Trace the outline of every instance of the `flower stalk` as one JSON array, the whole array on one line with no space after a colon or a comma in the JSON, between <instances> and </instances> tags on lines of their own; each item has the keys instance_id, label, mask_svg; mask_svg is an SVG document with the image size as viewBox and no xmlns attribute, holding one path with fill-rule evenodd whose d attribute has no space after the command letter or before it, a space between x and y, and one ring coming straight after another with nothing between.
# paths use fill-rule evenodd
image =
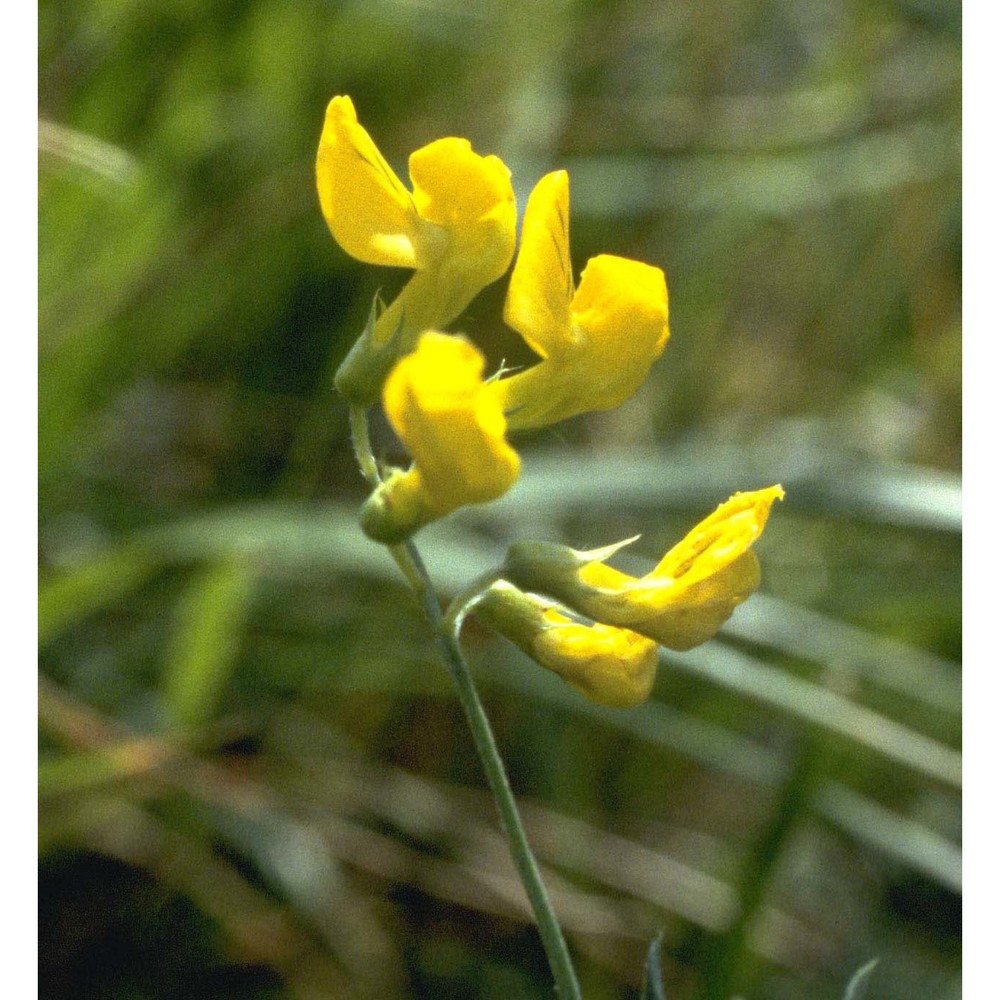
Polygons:
<instances>
[{"instance_id":1,"label":"flower stalk","mask_svg":"<svg viewBox=\"0 0 1000 1000\"><path fill-rule=\"evenodd\" d=\"M461 702L519 875L532 908L560 998L578 1000L581 994L569 953L521 820L502 759L459 642L462 623L470 612L593 702L625 709L647 700L654 686L661 646L683 651L708 640L760 583L760 566L751 547L764 529L772 503L784 495L780 486L734 495L694 527L645 576L636 578L606 564L630 539L586 552L545 541L514 541L504 562L462 588L444 615L412 536L422 527L463 507L495 501L515 485L522 463L507 434L618 406L636 392L669 339L667 278L659 267L606 253L590 258L576 283L569 251L569 175L559 169L540 179L529 197L504 307L504 320L539 358L526 370L484 376L488 360L472 340L445 329L485 286L502 276L514 256L516 211L509 170L498 157L475 154L468 140L447 136L417 150L409 157L410 188L400 181L358 120L350 97L331 99L317 153L317 188L322 212L335 239L347 253L367 263L413 269L412 277L387 307L376 299L364 330L339 368L333 382L350 404L350 428L356 459L371 491L360 512L361 527L370 538L386 546L418 598ZM411 458L407 468L382 467L371 451L366 408L380 398L389 423Z\"/></svg>"},{"instance_id":2,"label":"flower stalk","mask_svg":"<svg viewBox=\"0 0 1000 1000\"><path fill-rule=\"evenodd\" d=\"M459 634L465 610L475 602L476 595L466 591L464 599L447 616L443 615L424 563L413 541L409 540L389 546L389 550L418 598L425 616L432 628L439 653L452 678L498 811L515 866L537 923L558 995L563 1000L581 1000L582 996L566 943L521 820L508 776L486 713L459 643ZM371 450L364 407L351 406L351 439L363 474L374 487L380 480L377 463ZM480 579L484 588L496 577L493 573Z\"/></svg>"}]
</instances>

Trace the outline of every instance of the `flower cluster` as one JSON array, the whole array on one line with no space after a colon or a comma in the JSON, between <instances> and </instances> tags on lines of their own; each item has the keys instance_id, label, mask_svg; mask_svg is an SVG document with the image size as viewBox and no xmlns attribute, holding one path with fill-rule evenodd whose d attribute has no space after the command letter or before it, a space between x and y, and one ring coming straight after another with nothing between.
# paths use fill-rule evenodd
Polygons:
<instances>
[{"instance_id":1,"label":"flower cluster","mask_svg":"<svg viewBox=\"0 0 1000 1000\"><path fill-rule=\"evenodd\" d=\"M321 208L333 236L350 255L368 263L414 269L412 276L393 303L373 316L336 374L336 386L355 407L365 408L381 396L387 417L413 459L410 468L385 474L362 509L362 526L371 538L390 545L404 541L423 525L462 506L496 499L516 482L521 461L507 439L508 432L548 425L578 414L619 406L638 389L669 338L667 285L662 269L611 254L592 257L575 283L569 248L569 177L561 170L544 175L529 196L504 307L504 319L540 358L531 368L483 380L484 357L468 339L442 332L484 287L501 277L511 264L516 240L516 206L508 169L497 156L479 156L466 139L443 137L409 156L410 190L393 171L359 122L349 97L330 101L317 155L317 179ZM596 702L633 705L647 698L654 680L659 644L682 651L708 639L759 583L759 565L750 547L763 529L772 503L784 494L779 486L734 496L695 528L646 576L634 579L604 563L623 543L590 553L542 542L512 544L498 581L476 598L475 613Z\"/></svg>"}]
</instances>

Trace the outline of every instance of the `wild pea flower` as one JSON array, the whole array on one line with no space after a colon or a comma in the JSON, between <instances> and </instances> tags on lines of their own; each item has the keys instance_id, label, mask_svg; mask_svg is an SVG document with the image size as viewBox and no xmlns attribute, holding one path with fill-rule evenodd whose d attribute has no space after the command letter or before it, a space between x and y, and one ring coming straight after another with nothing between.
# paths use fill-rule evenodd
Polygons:
<instances>
[{"instance_id":1,"label":"wild pea flower","mask_svg":"<svg viewBox=\"0 0 1000 1000\"><path fill-rule=\"evenodd\" d=\"M661 269L633 260L605 254L589 259L577 289L574 285L569 249L569 185L567 172L558 170L541 178L529 197L522 226L521 243L505 303L504 319L542 359L537 365L493 384L513 429L543 426L586 411L617 407L637 390L669 337L666 280Z\"/></svg>"},{"instance_id":2,"label":"wild pea flower","mask_svg":"<svg viewBox=\"0 0 1000 1000\"><path fill-rule=\"evenodd\" d=\"M750 547L764 529L772 503L784 495L780 485L752 492L737 493L696 526L646 575L638 579L606 565L604 561L631 540L590 552L580 552L553 543L517 542L510 546L503 575L520 587L548 594L574 610L606 624L631 629L673 650L688 650L712 637L738 604L747 598L759 583L760 573L758 561Z\"/></svg>"},{"instance_id":3,"label":"wild pea flower","mask_svg":"<svg viewBox=\"0 0 1000 1000\"><path fill-rule=\"evenodd\" d=\"M399 361L384 384L383 401L388 419L414 459L408 471L395 470L373 493L362 508L362 527L371 538L390 544L402 541L424 524L464 505L489 501L505 493L517 479L520 458L505 440L506 420L495 396L487 390L481 378L485 359L473 345L462 338L429 331L421 335L416 350Z\"/></svg>"},{"instance_id":4,"label":"wild pea flower","mask_svg":"<svg viewBox=\"0 0 1000 1000\"><path fill-rule=\"evenodd\" d=\"M550 601L533 594L522 592L508 582L501 579L482 595L474 609L476 616L500 632L542 666L554 671L591 700L611 706L628 707L639 704L649 696L655 677L658 658L658 643L632 631L601 624L585 624L573 620Z\"/></svg>"},{"instance_id":5,"label":"wild pea flower","mask_svg":"<svg viewBox=\"0 0 1000 1000\"><path fill-rule=\"evenodd\" d=\"M508 169L498 157L474 154L467 139L451 137L437 140L411 154L409 164L412 193L398 178L358 120L350 97L338 96L330 100L317 154L317 185L322 210L333 236L346 252L367 263L416 269L413 276L396 299L361 336L337 373L336 386L349 401L365 406L376 399L388 371L399 357L412 350L420 333L450 324L481 289L500 277L509 266L515 244L516 206Z\"/></svg>"}]
</instances>

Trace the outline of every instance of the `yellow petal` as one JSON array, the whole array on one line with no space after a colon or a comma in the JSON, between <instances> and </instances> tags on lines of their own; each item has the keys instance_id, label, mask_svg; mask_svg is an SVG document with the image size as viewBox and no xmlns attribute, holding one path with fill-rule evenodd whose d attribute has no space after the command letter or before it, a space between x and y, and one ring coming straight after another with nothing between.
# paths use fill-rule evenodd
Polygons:
<instances>
[{"instance_id":1,"label":"yellow petal","mask_svg":"<svg viewBox=\"0 0 1000 1000\"><path fill-rule=\"evenodd\" d=\"M686 650L707 640L760 583L759 561L749 549L764 529L772 503L785 495L780 485L757 491L736 494L694 528L668 552L654 570L638 580L602 563L591 563L579 570L579 580L592 590L583 596L580 609L591 616L635 629L672 649Z\"/></svg>"},{"instance_id":2,"label":"yellow petal","mask_svg":"<svg viewBox=\"0 0 1000 1000\"><path fill-rule=\"evenodd\" d=\"M753 551L744 551L735 559L692 586L686 586L683 582L665 585L661 591L645 587L648 579L640 581L641 589L623 594L629 608L622 618L634 618L633 627L670 649L681 651L690 649L712 638L738 605L747 599L760 583L759 561Z\"/></svg>"},{"instance_id":3,"label":"yellow petal","mask_svg":"<svg viewBox=\"0 0 1000 1000\"><path fill-rule=\"evenodd\" d=\"M516 224L516 206L508 168L497 156L481 156L472 151L470 143L465 139L451 137L438 140L414 152L410 157L409 170L414 189L414 202L420 217L447 230L453 251L466 257L465 263L489 272L491 276L483 280L481 287L500 276L506 269L513 254ZM474 258L486 256L491 260L488 265Z\"/></svg>"},{"instance_id":4,"label":"yellow petal","mask_svg":"<svg viewBox=\"0 0 1000 1000\"><path fill-rule=\"evenodd\" d=\"M531 653L540 664L556 672L590 699L601 704L622 707L633 706L647 700L655 679L658 660L658 647L655 641L625 629L612 627L598 623L591 625L576 622L550 608L545 614L547 625L538 635L532 645Z\"/></svg>"},{"instance_id":5,"label":"yellow petal","mask_svg":"<svg viewBox=\"0 0 1000 1000\"><path fill-rule=\"evenodd\" d=\"M685 538L668 552L649 576L655 578L669 577L678 580L682 579L691 585L711 575L745 551L763 533L773 501L784 498L784 492L780 484L760 490L736 493L690 531Z\"/></svg>"},{"instance_id":6,"label":"yellow petal","mask_svg":"<svg viewBox=\"0 0 1000 1000\"><path fill-rule=\"evenodd\" d=\"M413 189L412 196L385 161L357 118L349 97L335 97L330 103L317 157L317 180L322 209L333 234L347 252L369 263L415 268L415 274L372 326L359 338L336 372L335 387L351 402L364 407L375 401L394 362L412 350L423 330L446 328L485 286L499 278L509 266L516 240L516 205L508 168L497 157L476 155L467 140L453 137L437 140L412 153L409 163Z\"/></svg>"},{"instance_id":7,"label":"yellow petal","mask_svg":"<svg viewBox=\"0 0 1000 1000\"><path fill-rule=\"evenodd\" d=\"M589 625L572 620L550 602L534 594L524 592L505 580L499 580L483 593L472 609L475 615L505 636L542 666L558 674L593 701L613 706L633 706L647 698L654 682L658 659L657 643L633 632L600 624Z\"/></svg>"},{"instance_id":8,"label":"yellow petal","mask_svg":"<svg viewBox=\"0 0 1000 1000\"><path fill-rule=\"evenodd\" d=\"M532 192L526 209L520 247L506 298L504 318L543 359L531 368L496 382L494 389L508 415L512 429L542 426L585 412L616 407L634 393L645 378L653 361L661 354L669 335L666 279L661 269L625 258L602 254L588 261L578 289L574 290L568 243L569 180L564 170L546 175Z\"/></svg>"},{"instance_id":9,"label":"yellow petal","mask_svg":"<svg viewBox=\"0 0 1000 1000\"><path fill-rule=\"evenodd\" d=\"M561 170L546 175L535 186L526 205L517 260L512 272L504 309L504 321L520 334L531 349L544 358L558 352L570 329L569 306L575 291L569 249L569 184L567 171Z\"/></svg>"},{"instance_id":10,"label":"yellow petal","mask_svg":"<svg viewBox=\"0 0 1000 1000\"><path fill-rule=\"evenodd\" d=\"M638 261L609 255L601 255L591 259L584 270L571 309L574 328L579 331L578 338L586 344L586 352L580 351L575 374L580 375L585 367L591 378L589 390L595 403L594 408L610 408L618 405L634 393L645 378L652 363L662 352L669 336L667 287L663 270Z\"/></svg>"},{"instance_id":11,"label":"yellow petal","mask_svg":"<svg viewBox=\"0 0 1000 1000\"><path fill-rule=\"evenodd\" d=\"M415 268L426 266L428 253L433 253L434 238L418 215L412 196L385 160L364 128L359 125L354 107L349 97L337 96L329 102L317 156L317 185L322 211L333 236L346 252L363 261L374 264Z\"/></svg>"},{"instance_id":12,"label":"yellow petal","mask_svg":"<svg viewBox=\"0 0 1000 1000\"><path fill-rule=\"evenodd\" d=\"M506 422L501 409L482 383L483 357L475 347L463 339L429 331L421 336L416 351L399 361L384 385L385 412L414 459L410 475L418 477L420 489L429 505L439 516L462 505L489 501L505 493L517 479L520 458L505 440Z\"/></svg>"},{"instance_id":13,"label":"yellow petal","mask_svg":"<svg viewBox=\"0 0 1000 1000\"><path fill-rule=\"evenodd\" d=\"M780 485L757 491L735 494L673 547L652 572L638 579L603 563L621 544L583 553L553 543L521 542L510 545L503 569L505 578L523 589L547 594L578 613L610 626L632 630L673 649L684 650L710 639L732 612L759 584L761 569L751 546L763 531L773 502L785 495Z\"/></svg>"},{"instance_id":14,"label":"yellow petal","mask_svg":"<svg viewBox=\"0 0 1000 1000\"><path fill-rule=\"evenodd\" d=\"M399 327L401 342L412 345L420 331L442 328L454 320L482 289L505 273L513 256L516 234L516 206L508 168L497 157L474 154L467 139L443 138L415 151L410 158L410 172L414 187L414 202L422 220L442 241L433 265L416 274L377 324L376 339L380 341Z\"/></svg>"}]
</instances>

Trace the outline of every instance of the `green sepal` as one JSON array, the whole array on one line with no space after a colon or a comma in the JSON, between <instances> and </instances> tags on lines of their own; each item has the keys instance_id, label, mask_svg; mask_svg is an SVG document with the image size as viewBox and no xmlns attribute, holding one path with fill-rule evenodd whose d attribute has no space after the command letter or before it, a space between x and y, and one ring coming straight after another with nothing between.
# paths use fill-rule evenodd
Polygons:
<instances>
[{"instance_id":1,"label":"green sepal","mask_svg":"<svg viewBox=\"0 0 1000 1000\"><path fill-rule=\"evenodd\" d=\"M378 293L375 294L365 327L338 368L334 378L335 387L345 399L356 405L367 406L377 401L381 393L382 387L393 366L409 345L403 344L404 313L400 310L393 331L383 343L376 343L375 332L387 311Z\"/></svg>"},{"instance_id":2,"label":"green sepal","mask_svg":"<svg viewBox=\"0 0 1000 1000\"><path fill-rule=\"evenodd\" d=\"M417 482L413 473L393 468L360 508L360 523L363 531L371 539L386 545L395 545L406 541L421 527L434 518L434 513L427 506L425 498L418 488L414 488Z\"/></svg>"},{"instance_id":3,"label":"green sepal","mask_svg":"<svg viewBox=\"0 0 1000 1000\"><path fill-rule=\"evenodd\" d=\"M604 562L622 548L636 541L639 536L633 537L593 550L581 551L556 543L541 541L520 541L512 543L508 548L503 567L504 576L524 589L561 594L580 588L578 573L584 566L597 562Z\"/></svg>"}]
</instances>

